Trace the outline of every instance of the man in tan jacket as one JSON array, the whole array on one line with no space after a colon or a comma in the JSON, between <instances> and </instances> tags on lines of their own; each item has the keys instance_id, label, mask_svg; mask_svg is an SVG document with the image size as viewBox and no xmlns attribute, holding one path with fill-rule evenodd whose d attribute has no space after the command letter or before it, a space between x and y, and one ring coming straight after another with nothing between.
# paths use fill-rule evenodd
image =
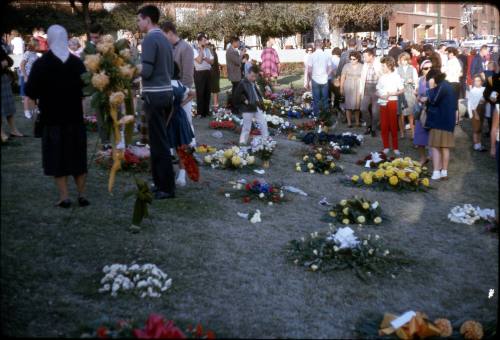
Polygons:
<instances>
[{"instance_id":1,"label":"man in tan jacket","mask_svg":"<svg viewBox=\"0 0 500 340\"><path fill-rule=\"evenodd\" d=\"M231 45L227 48L226 53L226 62L228 79L231 81L232 85L231 97L234 98L235 90L242 78L241 71L241 57L238 49L239 45L239 38L235 36L231 38L230 43ZM237 112L236 111L233 104L233 113Z\"/></svg>"},{"instance_id":2,"label":"man in tan jacket","mask_svg":"<svg viewBox=\"0 0 500 340\"><path fill-rule=\"evenodd\" d=\"M376 87L378 80L382 73L380 62L377 60L374 49L369 48L362 52L364 61L361 73L360 81L361 111L365 118L368 117L368 122L365 134L370 134L375 138L379 119L379 106L377 102L378 97L376 95Z\"/></svg>"}]
</instances>

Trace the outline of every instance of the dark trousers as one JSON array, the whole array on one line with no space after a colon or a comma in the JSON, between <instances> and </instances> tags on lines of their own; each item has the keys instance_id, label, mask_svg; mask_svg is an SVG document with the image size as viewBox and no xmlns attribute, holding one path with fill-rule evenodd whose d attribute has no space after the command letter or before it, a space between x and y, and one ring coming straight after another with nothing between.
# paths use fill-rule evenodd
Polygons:
<instances>
[{"instance_id":1,"label":"dark trousers","mask_svg":"<svg viewBox=\"0 0 500 340\"><path fill-rule=\"evenodd\" d=\"M330 81L329 79L329 87L330 101L331 104L332 100L332 96L333 98L333 107L337 109L340 109L340 87L333 86L334 82L332 78Z\"/></svg>"},{"instance_id":2,"label":"dark trousers","mask_svg":"<svg viewBox=\"0 0 500 340\"><path fill-rule=\"evenodd\" d=\"M172 113L173 97L173 92L160 92L158 93L144 93L144 109L147 118L151 158L151 165L153 180L156 188L163 192L175 194L175 178L172 162L167 134L167 121Z\"/></svg>"},{"instance_id":3,"label":"dark trousers","mask_svg":"<svg viewBox=\"0 0 500 340\"><path fill-rule=\"evenodd\" d=\"M194 78L196 93L197 109L197 113L203 117L207 117L209 114L210 99L211 91L211 71L208 70L204 71L194 71Z\"/></svg>"},{"instance_id":4,"label":"dark trousers","mask_svg":"<svg viewBox=\"0 0 500 340\"><path fill-rule=\"evenodd\" d=\"M233 100L235 91L239 83L240 82L230 82L232 83L231 98L231 105L232 113L235 114L237 113L237 111L234 105L234 101Z\"/></svg>"}]
</instances>

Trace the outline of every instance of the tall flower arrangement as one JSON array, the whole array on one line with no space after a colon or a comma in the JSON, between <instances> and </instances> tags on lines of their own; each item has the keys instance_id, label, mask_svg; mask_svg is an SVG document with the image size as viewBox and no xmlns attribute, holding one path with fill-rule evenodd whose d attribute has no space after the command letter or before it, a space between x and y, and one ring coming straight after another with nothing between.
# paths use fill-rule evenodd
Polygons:
<instances>
[{"instance_id":1,"label":"tall flower arrangement","mask_svg":"<svg viewBox=\"0 0 500 340\"><path fill-rule=\"evenodd\" d=\"M124 158L125 136L132 137L132 123L134 119L131 88L133 80L140 75L140 65L133 64L131 53L125 40L116 41L109 35L104 37L96 46L97 53L86 56L84 62L87 72L83 74L82 78L86 85L83 93L94 96L91 103L93 108L100 110L106 129L112 128L113 137L113 162L108 183L108 189L111 193L114 184L116 173L121 167L121 162Z\"/></svg>"}]
</instances>

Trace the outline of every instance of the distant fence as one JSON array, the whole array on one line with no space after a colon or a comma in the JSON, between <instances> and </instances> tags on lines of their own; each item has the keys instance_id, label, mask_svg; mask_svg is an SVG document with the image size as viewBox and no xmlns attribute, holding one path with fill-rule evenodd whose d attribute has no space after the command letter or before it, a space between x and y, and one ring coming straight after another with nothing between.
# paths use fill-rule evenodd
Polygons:
<instances>
[{"instance_id":1,"label":"distant fence","mask_svg":"<svg viewBox=\"0 0 500 340\"><path fill-rule=\"evenodd\" d=\"M303 63L306 54L305 49L277 49L278 55L281 63ZM261 61L261 57L262 50L250 49L252 50L247 50L247 54L249 54L250 59L254 59L259 62ZM219 64L224 65L226 64L226 50L218 50L217 53ZM324 49L329 54L331 54L332 49Z\"/></svg>"}]
</instances>

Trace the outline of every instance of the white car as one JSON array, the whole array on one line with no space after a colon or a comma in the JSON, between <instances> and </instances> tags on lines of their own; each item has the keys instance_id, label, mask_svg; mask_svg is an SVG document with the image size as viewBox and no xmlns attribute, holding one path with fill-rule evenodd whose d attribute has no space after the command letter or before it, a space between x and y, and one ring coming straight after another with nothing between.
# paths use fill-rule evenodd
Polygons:
<instances>
[{"instance_id":1,"label":"white car","mask_svg":"<svg viewBox=\"0 0 500 340\"><path fill-rule=\"evenodd\" d=\"M461 47L471 48L476 49L480 48L483 45L491 45L498 44L498 41L497 36L491 35L486 35L484 36L477 36L471 39L464 40L461 45Z\"/></svg>"}]
</instances>

